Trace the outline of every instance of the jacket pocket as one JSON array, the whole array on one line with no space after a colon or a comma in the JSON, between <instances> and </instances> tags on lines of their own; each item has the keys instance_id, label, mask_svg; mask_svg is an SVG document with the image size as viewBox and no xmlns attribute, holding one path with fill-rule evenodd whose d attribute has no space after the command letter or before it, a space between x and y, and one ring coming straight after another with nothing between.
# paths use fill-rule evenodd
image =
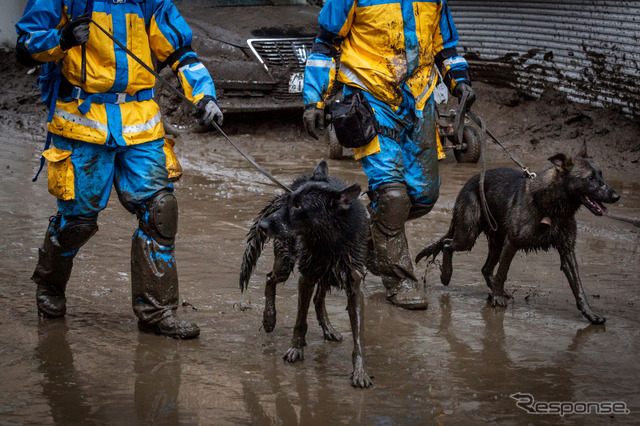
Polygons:
<instances>
[{"instance_id":1,"label":"jacket pocket","mask_svg":"<svg viewBox=\"0 0 640 426\"><path fill-rule=\"evenodd\" d=\"M62 150L53 147L43 152L43 156L48 160L47 164L48 178L48 189L51 194L62 200L73 200L75 197L75 183L73 165L70 157L73 151Z\"/></svg>"},{"instance_id":2,"label":"jacket pocket","mask_svg":"<svg viewBox=\"0 0 640 426\"><path fill-rule=\"evenodd\" d=\"M168 172L168 177L172 182L176 182L182 177L183 171L178 159L173 149L175 143L173 139L165 137L163 149L165 154L166 160L166 168Z\"/></svg>"}]
</instances>

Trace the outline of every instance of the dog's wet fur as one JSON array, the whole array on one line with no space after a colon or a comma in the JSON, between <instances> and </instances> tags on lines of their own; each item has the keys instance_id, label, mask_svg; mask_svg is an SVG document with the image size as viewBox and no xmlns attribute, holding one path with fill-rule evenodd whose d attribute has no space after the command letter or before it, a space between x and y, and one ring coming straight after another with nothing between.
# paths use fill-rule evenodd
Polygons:
<instances>
[{"instance_id":1,"label":"dog's wet fur","mask_svg":"<svg viewBox=\"0 0 640 426\"><path fill-rule=\"evenodd\" d=\"M416 262L429 257L433 259L442 251L441 283L449 285L453 271L452 258L454 251L470 251L481 232L485 233L488 239L489 251L482 273L490 290L489 300L493 306L505 306L510 296L504 288L508 270L517 250L531 251L555 249L559 252L562 270L566 275L580 311L592 324L603 324L606 319L594 313L589 305L580 280L575 254L575 246L577 230L575 215L580 206L584 206L595 215L600 216L607 213L603 203L615 203L621 197L603 180L601 171L587 158L586 142L575 159L560 153L548 158L553 166L538 174L533 180L526 178L521 171L508 168L491 169L486 172L484 186L488 207L497 224L497 230L493 231L485 217L480 198L479 174L468 180L457 196L453 211L453 217L447 234L422 250L416 257ZM495 267L499 264L497 274L493 274Z\"/></svg>"},{"instance_id":2,"label":"dog's wet fur","mask_svg":"<svg viewBox=\"0 0 640 426\"><path fill-rule=\"evenodd\" d=\"M342 180L329 176L327 163L323 160L317 165L312 174L305 175L295 180L291 186L292 192L275 196L266 205L255 220L249 232L240 275L240 290L246 289L252 272L264 246L269 238L273 240L275 258L272 271L267 275L265 291L265 307L263 315L263 326L266 332L272 332L276 323L275 297L277 284L286 281L297 263L300 275L298 282L298 311L291 344L284 356L285 361L294 362L303 359L306 344L307 316L311 298L315 289L314 302L317 318L327 341L341 341L342 337L332 326L327 315L324 296L332 287L345 290L348 298L347 308L352 330L354 347L352 357L353 367L352 386L363 388L370 387L372 382L364 370L362 345L364 298L360 287L364 273L364 262L366 251L366 229L368 222L366 211L358 199L362 188L356 183L349 186Z\"/></svg>"}]
</instances>

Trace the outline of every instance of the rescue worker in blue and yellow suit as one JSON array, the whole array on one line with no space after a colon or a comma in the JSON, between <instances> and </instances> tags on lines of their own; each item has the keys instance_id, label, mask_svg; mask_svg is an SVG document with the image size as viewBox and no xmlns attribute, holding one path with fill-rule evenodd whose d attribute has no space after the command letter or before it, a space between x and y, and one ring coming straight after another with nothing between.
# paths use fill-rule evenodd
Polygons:
<instances>
[{"instance_id":1,"label":"rescue worker in blue and yellow suit","mask_svg":"<svg viewBox=\"0 0 640 426\"><path fill-rule=\"evenodd\" d=\"M32 279L37 285L36 298L39 315L51 318L64 317L66 310L65 290L76 252L98 231L97 216L106 206L113 185L124 208L138 216L139 226L132 237L131 262L132 302L140 330L181 339L198 337L200 331L196 324L178 319L175 315L178 304L178 280L174 250L178 216L178 209L172 182L181 172L171 145L165 138L159 107L153 99L155 78L91 23L92 19L152 68L152 53L161 64L170 66L180 81L185 95L200 108L196 114L204 125L222 121L222 114L216 103L214 85L210 75L191 48L191 30L170 0L29 0L23 16L16 25L18 36L16 52L21 63L31 65L54 61L61 66L61 79L52 118L48 125L54 145L42 154L47 160L49 191L58 198L58 213L51 218Z\"/></svg>"},{"instance_id":2,"label":"rescue worker in blue and yellow suit","mask_svg":"<svg viewBox=\"0 0 640 426\"><path fill-rule=\"evenodd\" d=\"M431 210L439 195L440 178L438 169L435 109L432 93L438 80L436 66L440 68L449 89L459 100L466 92L467 106L475 99L467 72L467 63L456 51L458 36L446 0L326 0L319 16L320 30L306 64L304 90L305 111L303 118L306 130L315 138L324 126L324 108L327 95L331 93L336 79L344 84L343 96L360 90L373 109L378 123L383 130L368 145L354 149L355 158L360 160L368 180L370 203L370 248L367 265L371 272L380 274L390 302L405 309L427 309L428 302L415 277L405 233L405 221L423 216Z\"/></svg>"}]
</instances>

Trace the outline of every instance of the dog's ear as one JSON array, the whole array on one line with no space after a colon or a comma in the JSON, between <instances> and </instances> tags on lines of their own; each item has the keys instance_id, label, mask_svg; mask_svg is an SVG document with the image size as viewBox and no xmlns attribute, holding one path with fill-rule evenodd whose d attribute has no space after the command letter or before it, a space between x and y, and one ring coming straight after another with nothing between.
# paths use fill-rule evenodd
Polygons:
<instances>
[{"instance_id":1,"label":"dog's ear","mask_svg":"<svg viewBox=\"0 0 640 426\"><path fill-rule=\"evenodd\" d=\"M348 209L353 201L358 199L361 192L361 188L358 183L354 183L354 184L337 193L338 197L335 204L336 208L341 209Z\"/></svg>"},{"instance_id":2,"label":"dog's ear","mask_svg":"<svg viewBox=\"0 0 640 426\"><path fill-rule=\"evenodd\" d=\"M328 176L328 166L325 160L323 159L318 163L313 172L312 180L319 181L326 181Z\"/></svg>"},{"instance_id":3,"label":"dog's ear","mask_svg":"<svg viewBox=\"0 0 640 426\"><path fill-rule=\"evenodd\" d=\"M586 138L583 142L580 152L578 153L578 157L585 158L589 158L587 152L587 147Z\"/></svg>"},{"instance_id":4,"label":"dog's ear","mask_svg":"<svg viewBox=\"0 0 640 426\"><path fill-rule=\"evenodd\" d=\"M555 167L558 172L566 172L571 170L573 166L573 163L571 158L562 153L559 153L547 159L555 166Z\"/></svg>"}]
</instances>

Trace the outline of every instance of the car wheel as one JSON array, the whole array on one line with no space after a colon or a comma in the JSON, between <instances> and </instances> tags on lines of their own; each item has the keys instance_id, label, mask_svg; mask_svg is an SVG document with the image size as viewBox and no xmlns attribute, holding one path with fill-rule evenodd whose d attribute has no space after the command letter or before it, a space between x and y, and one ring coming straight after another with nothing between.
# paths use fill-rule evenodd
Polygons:
<instances>
[{"instance_id":1,"label":"car wheel","mask_svg":"<svg viewBox=\"0 0 640 426\"><path fill-rule=\"evenodd\" d=\"M454 149L454 154L458 163L477 163L481 156L480 138L476 129L470 126L465 126L463 133L463 143L467 146L463 149Z\"/></svg>"},{"instance_id":2,"label":"car wheel","mask_svg":"<svg viewBox=\"0 0 640 426\"><path fill-rule=\"evenodd\" d=\"M341 159L343 155L343 148L338 141L334 130L332 125L329 125L325 133L325 139L327 140L329 147L329 159Z\"/></svg>"}]
</instances>

